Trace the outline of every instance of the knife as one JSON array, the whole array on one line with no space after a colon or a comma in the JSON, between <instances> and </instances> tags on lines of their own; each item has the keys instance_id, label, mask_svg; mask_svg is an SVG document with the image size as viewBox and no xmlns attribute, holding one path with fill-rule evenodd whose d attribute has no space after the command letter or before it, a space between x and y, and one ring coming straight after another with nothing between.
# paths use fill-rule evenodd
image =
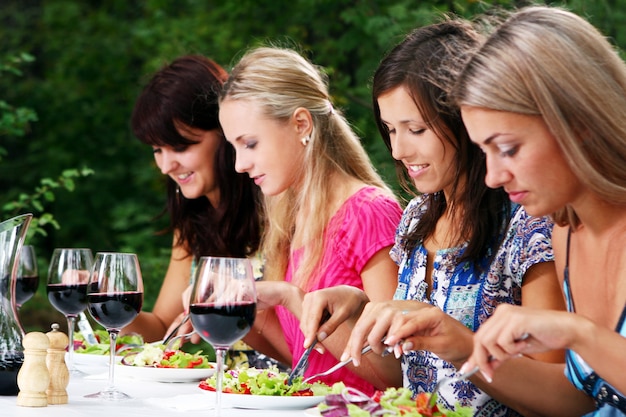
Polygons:
<instances>
[{"instance_id":1,"label":"knife","mask_svg":"<svg viewBox=\"0 0 626 417\"><path fill-rule=\"evenodd\" d=\"M309 347L305 351L296 364L289 376L287 381L287 385L292 385L294 379L298 377L303 377L304 373L308 367L309 363L308 359L310 355L319 340L316 338ZM324 310L321 321L320 320L320 325L326 322L330 317L330 313L326 310Z\"/></svg>"}]
</instances>

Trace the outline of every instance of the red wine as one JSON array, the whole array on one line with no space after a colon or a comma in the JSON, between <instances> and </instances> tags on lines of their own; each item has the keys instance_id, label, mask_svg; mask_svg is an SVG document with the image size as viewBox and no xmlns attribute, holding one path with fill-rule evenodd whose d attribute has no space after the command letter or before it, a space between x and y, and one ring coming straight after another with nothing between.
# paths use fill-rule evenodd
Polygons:
<instances>
[{"instance_id":1,"label":"red wine","mask_svg":"<svg viewBox=\"0 0 626 417\"><path fill-rule=\"evenodd\" d=\"M88 305L89 311L94 319L100 324L108 329L120 329L126 325L131 323L139 313L142 307L143 297L143 292L120 292L118 293L92 293L88 294Z\"/></svg>"},{"instance_id":2,"label":"red wine","mask_svg":"<svg viewBox=\"0 0 626 417\"><path fill-rule=\"evenodd\" d=\"M51 304L59 311L66 315L71 314L76 315L84 311L87 305L87 284L77 284L73 285L61 284L47 284L47 290L48 298Z\"/></svg>"},{"instance_id":3,"label":"red wine","mask_svg":"<svg viewBox=\"0 0 626 417\"><path fill-rule=\"evenodd\" d=\"M229 305L224 305L216 306L210 303L194 304L190 305L190 316L194 327L203 339L215 346L230 346L248 333L254 321L256 314L256 303L252 302L242 302Z\"/></svg>"},{"instance_id":4,"label":"red wine","mask_svg":"<svg viewBox=\"0 0 626 417\"><path fill-rule=\"evenodd\" d=\"M34 276L18 276L16 282L16 291L15 295L16 299L16 304L22 305L32 297L35 293L38 287L39 283L39 279L38 274Z\"/></svg>"},{"instance_id":5,"label":"red wine","mask_svg":"<svg viewBox=\"0 0 626 417\"><path fill-rule=\"evenodd\" d=\"M17 382L17 376L23 362L23 353L16 353L12 355L8 354L2 359L0 359L0 395L7 396L18 395L19 389Z\"/></svg>"}]
</instances>

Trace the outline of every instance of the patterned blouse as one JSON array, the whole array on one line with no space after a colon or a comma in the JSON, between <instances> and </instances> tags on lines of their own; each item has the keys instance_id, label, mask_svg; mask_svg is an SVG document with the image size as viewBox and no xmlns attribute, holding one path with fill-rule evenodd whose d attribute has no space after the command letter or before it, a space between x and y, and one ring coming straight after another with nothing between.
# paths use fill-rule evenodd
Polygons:
<instances>
[{"instance_id":1,"label":"patterned blouse","mask_svg":"<svg viewBox=\"0 0 626 417\"><path fill-rule=\"evenodd\" d=\"M427 251L420 242L411 253L407 253L405 237L425 213L428 199L420 195L410 202L404 212L396 233L396 242L390 254L399 267L399 278L394 300L418 300L438 307L474 331L493 313L499 303L521 304L521 289L523 277L529 268L538 263L553 261L551 241L552 221L546 217L539 218L531 217L520 206L514 205L511 214L510 223L502 244L489 266L490 251L478 264L483 266L481 273L470 261L459 264L455 262L468 245L439 250L435 255L432 277L433 285L428 299L426 277ZM414 393L432 392L438 379L455 374L456 368L429 351L416 351L403 356L402 364L405 387L409 387ZM438 402L452 410L457 402L464 406L473 406L476 416L517 416L517 413L490 397L469 381L461 381L442 386Z\"/></svg>"}]
</instances>

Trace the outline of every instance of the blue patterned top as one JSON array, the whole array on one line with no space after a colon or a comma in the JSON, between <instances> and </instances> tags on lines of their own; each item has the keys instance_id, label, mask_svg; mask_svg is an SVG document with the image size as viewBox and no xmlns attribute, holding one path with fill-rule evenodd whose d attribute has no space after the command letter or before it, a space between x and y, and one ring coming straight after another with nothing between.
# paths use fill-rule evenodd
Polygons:
<instances>
[{"instance_id":1,"label":"blue patterned top","mask_svg":"<svg viewBox=\"0 0 626 417\"><path fill-rule=\"evenodd\" d=\"M420 242L410 254L406 248L407 242L404 238L420 220L426 210L427 200L424 196L418 196L411 201L405 209L396 233L396 242L390 254L399 267L399 280L394 299L402 300L415 300L428 303L438 307L474 331L488 318L492 315L497 305L502 303L521 304L521 289L523 277L528 269L536 263L554 261L551 241L552 221L547 217L537 218L529 216L521 206L514 205L511 214L511 220L502 244L493 258L492 264L487 265L492 252L477 262L483 272L478 271L473 263L466 262L459 264L455 261L462 255L467 245L440 250L435 255L432 277L433 285L428 299L426 277L427 251ZM455 374L456 368L429 351L417 351L403 355L402 364L405 387L409 387L414 393L432 392L438 379ZM517 416L517 413L490 397L469 381L459 381L441 388L438 402L452 410L456 403L474 408L474 416Z\"/></svg>"},{"instance_id":2,"label":"blue patterned top","mask_svg":"<svg viewBox=\"0 0 626 417\"><path fill-rule=\"evenodd\" d=\"M566 362L565 375L578 389L583 391L588 395L594 398L597 407L594 412L586 414L585 417L621 417L626 416L626 395L620 392L596 373L577 353L571 350L566 350ZM569 266L570 232L568 233L566 263L564 270L564 277L563 288L567 304L567 308L569 312L575 313L575 308L570 286L569 271ZM626 304L622 313L615 331L626 338Z\"/></svg>"}]
</instances>

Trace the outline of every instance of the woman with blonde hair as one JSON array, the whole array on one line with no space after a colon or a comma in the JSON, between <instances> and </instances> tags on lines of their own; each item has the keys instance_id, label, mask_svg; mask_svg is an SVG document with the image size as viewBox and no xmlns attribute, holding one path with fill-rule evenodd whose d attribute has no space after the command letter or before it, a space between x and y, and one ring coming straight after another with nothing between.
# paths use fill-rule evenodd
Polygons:
<instances>
[{"instance_id":1,"label":"woman with blonde hair","mask_svg":"<svg viewBox=\"0 0 626 417\"><path fill-rule=\"evenodd\" d=\"M471 138L486 154L488 171L485 180L490 187L504 187L513 201L522 204L529 213L536 216L552 214L557 224L552 232L555 260L569 312L559 312L502 305L475 335L473 354L464 366L464 371L478 365L487 378L498 377L500 366L510 358L556 349L567 349L565 367L533 362L520 378L525 387L523 398L541 414L553 416L564 415L625 416L626 409L626 219L626 65L605 37L583 18L563 9L537 6L518 10L499 25L465 67L455 90L455 96Z\"/></svg>"},{"instance_id":2,"label":"woman with blonde hair","mask_svg":"<svg viewBox=\"0 0 626 417\"><path fill-rule=\"evenodd\" d=\"M392 299L398 269L388 255L402 210L392 192L377 173L360 141L338 109L334 109L329 95L326 76L314 65L294 50L276 47L260 47L247 52L234 67L221 93L219 118L226 137L236 150L235 170L248 174L260 188L265 197L266 222L261 247L265 260L264 280L258 286L260 316L245 341L261 352L275 352L276 358L294 365L303 352L304 337L298 327L304 293L317 289L343 284L363 289L374 300ZM394 359L371 356L368 360L389 362L388 366L369 367L366 360L355 375L352 367L338 371L325 380L330 383L339 381L368 393L400 383L399 365ZM324 370L335 364L343 349L347 334L337 334L323 341L324 354L312 353L306 375Z\"/></svg>"}]
</instances>

